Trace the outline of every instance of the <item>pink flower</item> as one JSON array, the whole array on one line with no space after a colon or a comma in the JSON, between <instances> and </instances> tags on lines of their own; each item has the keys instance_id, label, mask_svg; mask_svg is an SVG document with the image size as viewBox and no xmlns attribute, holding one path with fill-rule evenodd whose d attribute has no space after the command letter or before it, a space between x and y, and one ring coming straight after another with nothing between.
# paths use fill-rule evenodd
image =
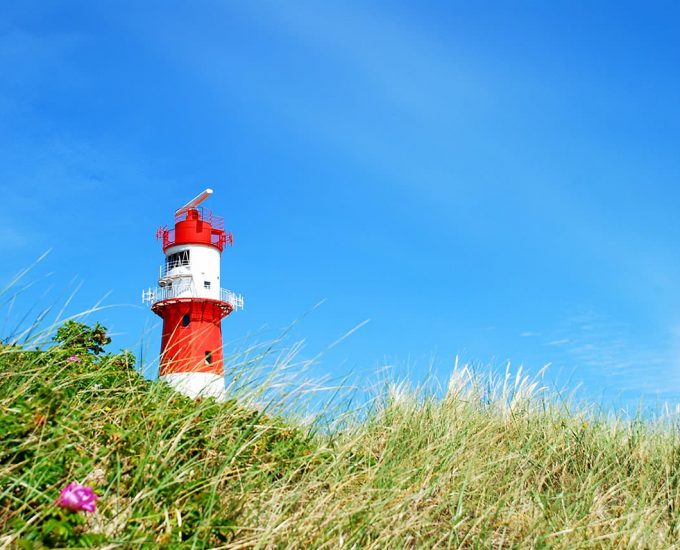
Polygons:
<instances>
[{"instance_id":1,"label":"pink flower","mask_svg":"<svg viewBox=\"0 0 680 550\"><path fill-rule=\"evenodd\" d=\"M73 356L68 357L67 361L71 362L75 362L79 363L81 362L81 358L76 355L71 355Z\"/></svg>"},{"instance_id":2,"label":"pink flower","mask_svg":"<svg viewBox=\"0 0 680 550\"><path fill-rule=\"evenodd\" d=\"M57 505L68 509L75 512L79 511L94 512L96 508L96 500L100 498L94 492L92 488L88 486L83 486L76 482L72 482L62 489L59 497L56 502Z\"/></svg>"}]
</instances>

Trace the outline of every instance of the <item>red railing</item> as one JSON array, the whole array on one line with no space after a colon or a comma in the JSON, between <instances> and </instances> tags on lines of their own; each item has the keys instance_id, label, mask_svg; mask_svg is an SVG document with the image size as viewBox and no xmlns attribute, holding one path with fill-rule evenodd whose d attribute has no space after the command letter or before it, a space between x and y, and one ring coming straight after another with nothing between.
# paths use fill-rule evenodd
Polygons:
<instances>
[{"instance_id":1,"label":"red railing","mask_svg":"<svg viewBox=\"0 0 680 550\"><path fill-rule=\"evenodd\" d=\"M216 233L211 233L211 245L216 246L220 251L224 249L225 245L233 246L233 234L230 232L226 232L220 230ZM157 232L157 238L163 242L162 246L164 250L175 244L175 229L160 228Z\"/></svg>"},{"instance_id":2,"label":"red railing","mask_svg":"<svg viewBox=\"0 0 680 550\"><path fill-rule=\"evenodd\" d=\"M211 225L212 229L211 236L211 245L216 246L221 252L225 245L233 246L233 236L231 232L224 232L224 218L213 214L210 210L201 207L180 213L175 216L175 224L191 219L191 213L195 212L199 213L197 219ZM159 227L156 235L158 240L162 240L164 250L175 244L175 229L169 229L166 227Z\"/></svg>"},{"instance_id":3,"label":"red railing","mask_svg":"<svg viewBox=\"0 0 680 550\"><path fill-rule=\"evenodd\" d=\"M210 224L215 229L224 230L224 217L216 215L211 211L202 207L198 207L175 215L175 224L182 221L189 219L189 213L193 211L198 212L198 219Z\"/></svg>"},{"instance_id":4,"label":"red railing","mask_svg":"<svg viewBox=\"0 0 680 550\"><path fill-rule=\"evenodd\" d=\"M167 229L163 228L161 233L163 244L163 250L174 244L175 240L175 229Z\"/></svg>"}]
</instances>

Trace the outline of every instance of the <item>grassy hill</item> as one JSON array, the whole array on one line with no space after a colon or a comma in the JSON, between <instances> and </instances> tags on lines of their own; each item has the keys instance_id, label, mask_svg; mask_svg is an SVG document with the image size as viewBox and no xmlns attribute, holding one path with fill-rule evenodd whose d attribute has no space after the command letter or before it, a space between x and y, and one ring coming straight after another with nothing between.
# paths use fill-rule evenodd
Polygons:
<instances>
[{"instance_id":1,"label":"grassy hill","mask_svg":"<svg viewBox=\"0 0 680 550\"><path fill-rule=\"evenodd\" d=\"M496 385L475 378L465 369L456 370L444 398L393 390L378 398L371 410L339 429L321 430L245 407L235 400L224 403L183 398L163 384L147 381L138 375L129 355L108 355L76 339L65 339L47 351L28 351L15 346L0 346L0 547L83 546L235 548L266 547L383 548L387 547L600 548L618 547L667 548L678 546L680 443L676 424L628 422L569 413L565 407L537 396L527 379L500 380ZM54 505L60 489L74 480L91 486L100 497L95 514L68 512Z\"/></svg>"}]
</instances>

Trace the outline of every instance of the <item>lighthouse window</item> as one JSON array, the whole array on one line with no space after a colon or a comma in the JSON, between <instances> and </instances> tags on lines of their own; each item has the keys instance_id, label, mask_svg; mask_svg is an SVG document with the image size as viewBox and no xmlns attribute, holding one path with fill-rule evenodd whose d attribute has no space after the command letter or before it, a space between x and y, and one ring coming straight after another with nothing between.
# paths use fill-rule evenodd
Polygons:
<instances>
[{"instance_id":1,"label":"lighthouse window","mask_svg":"<svg viewBox=\"0 0 680 550\"><path fill-rule=\"evenodd\" d=\"M205 364L209 364L208 365L212 363L212 356L211 351L206 351L205 354Z\"/></svg>"},{"instance_id":2,"label":"lighthouse window","mask_svg":"<svg viewBox=\"0 0 680 550\"><path fill-rule=\"evenodd\" d=\"M190 250L184 250L171 254L166 257L166 269L168 270L189 265L190 254Z\"/></svg>"},{"instance_id":3,"label":"lighthouse window","mask_svg":"<svg viewBox=\"0 0 680 550\"><path fill-rule=\"evenodd\" d=\"M184 314L181 322L183 327L187 327L190 323L190 315L188 314Z\"/></svg>"},{"instance_id":4,"label":"lighthouse window","mask_svg":"<svg viewBox=\"0 0 680 550\"><path fill-rule=\"evenodd\" d=\"M204 281L204 288L206 289L210 289L211 287L211 282L209 281Z\"/></svg>"}]
</instances>

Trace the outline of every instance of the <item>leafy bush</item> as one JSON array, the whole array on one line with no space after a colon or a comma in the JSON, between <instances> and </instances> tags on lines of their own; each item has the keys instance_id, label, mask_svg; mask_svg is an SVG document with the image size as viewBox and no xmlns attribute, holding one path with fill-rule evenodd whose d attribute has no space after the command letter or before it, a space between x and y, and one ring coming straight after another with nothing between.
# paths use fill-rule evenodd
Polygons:
<instances>
[{"instance_id":1,"label":"leafy bush","mask_svg":"<svg viewBox=\"0 0 680 550\"><path fill-rule=\"evenodd\" d=\"M107 336L106 329L97 322L93 328L74 320L68 320L62 326L57 329L56 334L53 340L59 344L59 349L69 353L89 353L93 355L100 355L104 350L104 346L111 342L111 338Z\"/></svg>"}]
</instances>

